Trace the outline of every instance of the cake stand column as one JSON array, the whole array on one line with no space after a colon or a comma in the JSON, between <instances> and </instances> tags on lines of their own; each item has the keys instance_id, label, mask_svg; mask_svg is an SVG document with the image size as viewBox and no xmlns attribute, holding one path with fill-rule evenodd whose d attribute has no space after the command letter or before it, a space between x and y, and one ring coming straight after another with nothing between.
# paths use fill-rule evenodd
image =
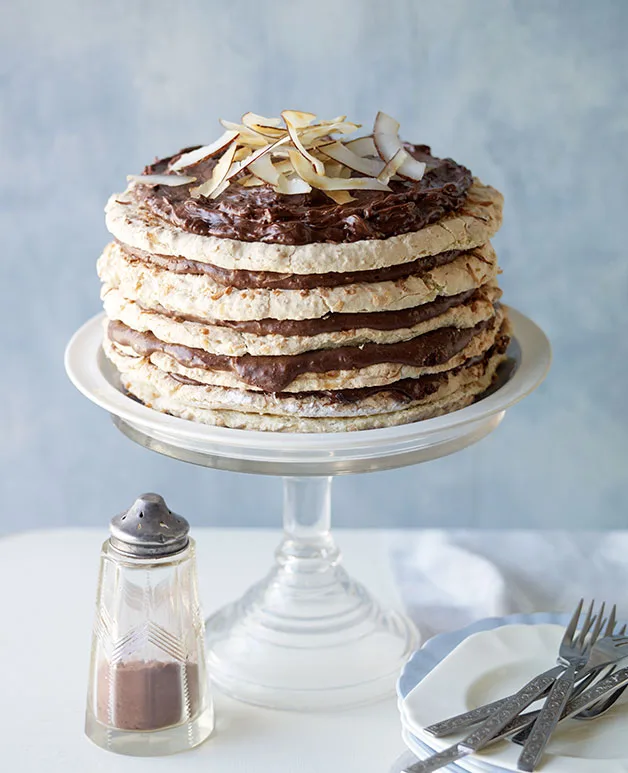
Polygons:
<instances>
[{"instance_id":1,"label":"cake stand column","mask_svg":"<svg viewBox=\"0 0 628 773\"><path fill-rule=\"evenodd\" d=\"M252 587L241 599L220 610L207 620L208 664L213 680L221 690L239 699L262 706L295 710L309 710L337 708L371 702L392 693L399 670L417 644L417 634L411 622L399 612L382 609L363 586L353 580L341 565L341 555L331 535L331 477L284 477L284 537L275 554L276 562L266 578Z\"/></svg>"},{"instance_id":2,"label":"cake stand column","mask_svg":"<svg viewBox=\"0 0 628 773\"><path fill-rule=\"evenodd\" d=\"M276 552L277 563L288 568L294 573L324 573L337 564L340 557L340 553L331 536L331 493L332 477L284 477L284 495L283 518L284 537Z\"/></svg>"}]
</instances>

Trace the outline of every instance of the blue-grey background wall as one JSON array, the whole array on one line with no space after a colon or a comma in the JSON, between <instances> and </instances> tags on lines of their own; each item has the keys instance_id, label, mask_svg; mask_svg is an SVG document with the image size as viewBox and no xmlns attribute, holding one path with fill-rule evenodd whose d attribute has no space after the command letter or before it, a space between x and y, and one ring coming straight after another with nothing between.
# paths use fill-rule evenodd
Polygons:
<instances>
[{"instance_id":1,"label":"blue-grey background wall","mask_svg":"<svg viewBox=\"0 0 628 773\"><path fill-rule=\"evenodd\" d=\"M431 144L438 154L451 155L506 194L505 226L494 242L503 264L506 299L536 319L554 341L555 365L544 387L510 412L499 431L473 449L420 467L338 480L335 493L335 522L347 525L625 526L628 514L628 260L625 253L628 212L628 3L621 0L413 0L179 0L0 0L0 233L1 239L0 530L67 524L102 524L143 490L160 490L175 507L199 524L279 525L279 481L194 468L135 447L112 427L107 416L74 391L63 373L63 349L72 332L100 308L94 263L107 239L101 211L108 195L152 158L217 136L219 117L235 119L247 109L270 115L292 106L328 116L344 113L368 125L379 108L399 118L405 138Z\"/></svg>"}]
</instances>

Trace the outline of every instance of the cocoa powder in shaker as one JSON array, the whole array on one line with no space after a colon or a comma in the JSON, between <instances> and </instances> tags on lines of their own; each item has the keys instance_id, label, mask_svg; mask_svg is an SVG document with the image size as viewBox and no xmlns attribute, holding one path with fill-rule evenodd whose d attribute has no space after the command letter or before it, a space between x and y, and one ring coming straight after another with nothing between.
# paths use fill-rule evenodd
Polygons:
<instances>
[{"instance_id":1,"label":"cocoa powder in shaker","mask_svg":"<svg viewBox=\"0 0 628 773\"><path fill-rule=\"evenodd\" d=\"M149 731L174 726L195 716L199 707L199 665L192 663L183 664L154 661L132 661L111 665L105 663L99 669L97 687L97 717L103 723L122 730Z\"/></svg>"}]
</instances>

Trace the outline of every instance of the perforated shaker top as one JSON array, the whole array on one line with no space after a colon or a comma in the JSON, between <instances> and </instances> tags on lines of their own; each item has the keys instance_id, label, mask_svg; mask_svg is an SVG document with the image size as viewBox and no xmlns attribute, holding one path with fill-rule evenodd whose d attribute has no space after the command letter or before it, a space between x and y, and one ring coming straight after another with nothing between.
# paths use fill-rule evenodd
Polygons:
<instances>
[{"instance_id":1,"label":"perforated shaker top","mask_svg":"<svg viewBox=\"0 0 628 773\"><path fill-rule=\"evenodd\" d=\"M172 513L161 496L152 492L140 496L127 511L115 516L110 522L110 543L113 548L124 555L141 558L158 558L175 554L185 549L189 543L189 522L182 516Z\"/></svg>"}]
</instances>

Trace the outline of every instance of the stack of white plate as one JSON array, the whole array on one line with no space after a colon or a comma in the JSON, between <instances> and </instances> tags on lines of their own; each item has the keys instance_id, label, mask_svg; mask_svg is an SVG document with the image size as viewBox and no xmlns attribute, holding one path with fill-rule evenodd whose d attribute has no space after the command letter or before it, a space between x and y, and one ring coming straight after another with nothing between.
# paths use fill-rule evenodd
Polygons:
<instances>
[{"instance_id":1,"label":"stack of white plate","mask_svg":"<svg viewBox=\"0 0 628 773\"><path fill-rule=\"evenodd\" d=\"M404 742L415 757L422 759L455 743L461 736L434 738L423 729L430 724L510 694L535 675L553 666L568 616L557 614L536 614L484 620L460 631L435 637L411 658L399 679L398 692ZM628 701L620 700L614 708L602 717L592 722L569 720L561 724L551 739L539 769L543 773L628 773ZM501 742L486 749L483 753L463 758L444 770L477 773L515 770L521 747L508 742ZM412 761L409 755L398 761L396 770L400 771Z\"/></svg>"}]
</instances>

